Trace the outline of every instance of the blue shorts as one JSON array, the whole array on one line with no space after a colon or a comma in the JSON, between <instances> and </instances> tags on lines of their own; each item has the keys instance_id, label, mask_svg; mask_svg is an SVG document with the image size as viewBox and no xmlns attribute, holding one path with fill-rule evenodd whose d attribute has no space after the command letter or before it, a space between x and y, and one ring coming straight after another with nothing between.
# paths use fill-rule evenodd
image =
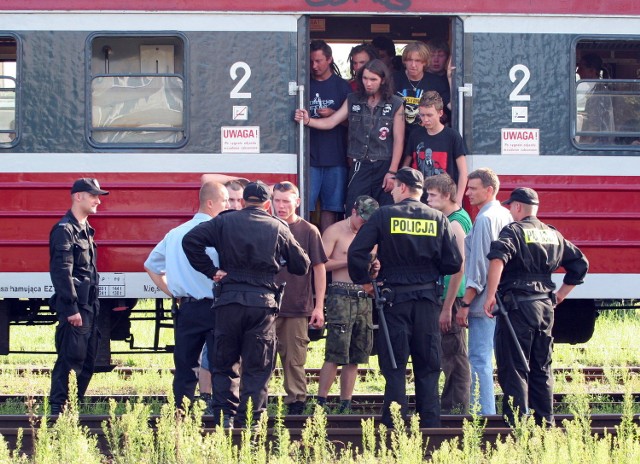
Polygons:
<instances>
[{"instance_id":1,"label":"blue shorts","mask_svg":"<svg viewBox=\"0 0 640 464\"><path fill-rule=\"evenodd\" d=\"M346 193L347 167L343 166L331 166L329 167L310 167L310 182L309 211L315 211L316 201L320 198L321 210L325 211L340 212L344 212L344 204Z\"/></svg>"}]
</instances>

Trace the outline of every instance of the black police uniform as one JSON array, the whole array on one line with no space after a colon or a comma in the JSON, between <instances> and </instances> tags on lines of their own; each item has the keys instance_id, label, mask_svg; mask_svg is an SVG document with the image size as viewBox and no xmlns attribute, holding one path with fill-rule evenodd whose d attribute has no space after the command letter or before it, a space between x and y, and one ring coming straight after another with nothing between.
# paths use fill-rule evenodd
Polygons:
<instances>
[{"instance_id":1,"label":"black police uniform","mask_svg":"<svg viewBox=\"0 0 640 464\"><path fill-rule=\"evenodd\" d=\"M53 413L57 413L68 398L68 380L70 370L76 371L78 392L80 398L84 395L93 374L98 344L97 319L99 310L98 291L99 278L96 266L96 246L93 239L95 230L87 222L82 226L69 210L64 217L52 228L50 235L50 275L55 291L51 303L57 314L59 323L56 329L55 344L58 356L53 369L50 402ZM68 317L79 313L82 318L82 327L74 327L67 321Z\"/></svg>"},{"instance_id":2,"label":"black police uniform","mask_svg":"<svg viewBox=\"0 0 640 464\"><path fill-rule=\"evenodd\" d=\"M363 284L369 282L369 255L374 245L378 244L378 256L381 266L379 277L392 292L392 303L384 309L397 368L392 368L390 353L383 337L379 336L377 345L380 368L386 380L382 423L391 426L390 407L391 402L400 403L404 417L407 405L405 375L409 354L412 358L416 395L416 407L422 427L438 427L440 423L440 410L438 384L440 373L440 333L439 322L440 306L434 285L440 275L452 275L460 270L462 259L448 220L443 214L414 199L406 199L396 204L382 207L361 227L348 250L348 268L350 276L354 283Z\"/></svg>"},{"instance_id":3,"label":"black police uniform","mask_svg":"<svg viewBox=\"0 0 640 464\"><path fill-rule=\"evenodd\" d=\"M495 336L495 352L499 382L503 391L503 412L513 424L513 412L507 399L513 398L513 404L523 414L531 407L535 412L534 416L537 423L541 424L544 418L549 425L553 423L552 402L553 376L551 370L552 338L551 334L554 320L554 285L550 275L561 266L565 269L564 283L571 285L581 285L588 270L588 262L582 252L552 227L543 223L534 216L529 216L520 221L511 223L503 228L497 240L492 242L487 259L500 259L505 265L498 288L521 347L529 364L530 372L527 373L516 350L515 343L502 316L497 316Z\"/></svg>"},{"instance_id":4,"label":"black police uniform","mask_svg":"<svg viewBox=\"0 0 640 464\"><path fill-rule=\"evenodd\" d=\"M304 275L309 271L310 261L305 252L293 237L286 223L259 208L250 206L242 210L223 212L214 219L200 224L186 234L183 240L183 248L192 266L207 276L212 277L220 269L228 273L221 282L221 291L215 302L215 330L213 348L209 352L210 367L213 385L213 411L216 417L235 418L235 425L241 427L245 425L247 401L252 398L255 419L266 409L267 397L267 386L274 367L276 339L274 324L278 306L276 299L277 287L274 282L275 275L284 265L291 274ZM216 268L204 251L206 246L213 246L219 251L220 268ZM242 390L239 395L240 379L240 359L242 359Z\"/></svg>"}]
</instances>

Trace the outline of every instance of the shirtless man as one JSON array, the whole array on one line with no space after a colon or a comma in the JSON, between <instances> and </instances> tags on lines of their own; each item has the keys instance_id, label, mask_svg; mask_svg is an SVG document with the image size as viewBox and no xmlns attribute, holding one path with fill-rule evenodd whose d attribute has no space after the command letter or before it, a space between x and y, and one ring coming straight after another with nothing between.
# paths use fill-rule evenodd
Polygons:
<instances>
[{"instance_id":1,"label":"shirtless man","mask_svg":"<svg viewBox=\"0 0 640 464\"><path fill-rule=\"evenodd\" d=\"M322 239L326 255L330 258L325 264L326 272L332 272L332 283L328 285L326 305L326 318L327 334L324 363L320 373L317 401L320 405L326 404L328 392L335 379L338 365L343 366L340 378L340 412L349 411L357 374L357 363L367 363L373 344L371 301L361 286L352 283L347 268L347 252L350 244L360 228L379 207L377 201L367 195L357 197L352 209L351 216L330 226L323 234Z\"/></svg>"}]
</instances>

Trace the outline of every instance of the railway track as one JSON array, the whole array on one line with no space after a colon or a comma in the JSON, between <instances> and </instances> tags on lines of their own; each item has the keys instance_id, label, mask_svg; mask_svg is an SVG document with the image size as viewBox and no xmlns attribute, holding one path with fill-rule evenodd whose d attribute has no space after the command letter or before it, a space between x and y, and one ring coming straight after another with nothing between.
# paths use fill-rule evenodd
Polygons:
<instances>
[{"instance_id":1,"label":"railway track","mask_svg":"<svg viewBox=\"0 0 640 464\"><path fill-rule=\"evenodd\" d=\"M611 375L620 378L623 373L636 374L640 374L640 367L636 366L629 366L625 367L611 367L607 368L599 367L586 367L578 369L563 367L554 368L554 375L564 375L567 381L571 381L577 373L584 377L587 382L593 382L608 379ZM115 372L124 378L128 378L134 375L142 375L146 373L161 373L173 376L174 368L136 368L115 366L110 371ZM0 368L0 372L6 372L21 376L30 375L51 375L51 368L47 367L19 366L13 366L5 365ZM358 371L358 376L360 380L364 380L371 375L381 375L379 369L373 368L360 368ZM307 380L318 382L320 370L319 368L305 368ZM277 367L274 371L274 376L282 376L282 369ZM412 375L411 369L407 369L406 374L408 376ZM338 374L342 370L338 368Z\"/></svg>"},{"instance_id":2,"label":"railway track","mask_svg":"<svg viewBox=\"0 0 640 464\"><path fill-rule=\"evenodd\" d=\"M372 419L377 425L380 416L364 415L327 415L326 438L340 449L344 448L350 443L352 447L362 448L362 432L361 425L363 420ZM18 429L22 429L22 452L31 453L41 417L37 416L30 418L24 415L14 416L0 416L0 432L8 442L11 448L15 447L18 434ZM462 437L462 425L464 419L471 420L471 416L442 416L442 428L421 429L427 452L436 449L446 440L450 440L456 437ZM500 416L484 416L485 422L482 439L485 442L495 443L497 440L513 433L512 429L507 427ZM102 424L109 421L109 416L80 416L80 425L86 428L89 433L97 438L102 452L108 454L108 448ZM615 435L615 427L621 423L621 416L616 414L591 415L591 434L602 436L605 432ZM287 428L292 441L301 440L305 423L310 416L286 416L283 423ZM203 433L212 433L215 429L215 419L211 416L203 416ZM274 421L271 417L268 427L268 440L277 439L277 433L274 427ZM234 444L240 444L241 430L232 430ZM572 420L570 415L556 415L557 424L561 425L565 419ZM153 428L158 416L151 416L149 425ZM640 424L640 415L634 415L634 424Z\"/></svg>"},{"instance_id":3,"label":"railway track","mask_svg":"<svg viewBox=\"0 0 640 464\"><path fill-rule=\"evenodd\" d=\"M129 401L136 401L138 398L144 402L154 402L165 403L169 400L167 395L89 395L84 398L83 404L88 406L108 403L111 398L120 404ZM383 394L357 394L352 397L351 412L355 414L379 414L383 404ZM601 392L591 395L592 399L590 403L591 407L621 405L624 401L624 394L617 392ZM0 395L0 404L11 403L16 404L21 403L44 404L45 395ZM567 403L570 394L558 392L553 395L555 408ZM337 408L340 402L339 395L329 395L326 400L330 410ZM415 395L407 395L409 410L415 406ZM640 403L640 393L632 393L632 399L633 403ZM272 395L269 399L269 404L276 404L280 395ZM497 393L496 398L497 405L501 401L502 395Z\"/></svg>"}]
</instances>

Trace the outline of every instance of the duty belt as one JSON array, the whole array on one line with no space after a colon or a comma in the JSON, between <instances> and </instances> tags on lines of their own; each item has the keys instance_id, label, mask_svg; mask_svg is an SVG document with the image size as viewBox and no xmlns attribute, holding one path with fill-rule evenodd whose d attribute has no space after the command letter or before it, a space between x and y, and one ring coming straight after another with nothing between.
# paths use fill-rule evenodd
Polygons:
<instances>
[{"instance_id":1,"label":"duty belt","mask_svg":"<svg viewBox=\"0 0 640 464\"><path fill-rule=\"evenodd\" d=\"M550 293L538 293L534 294L514 295L510 292L503 297L503 301L506 303L515 302L535 301L542 300L551 299L552 297Z\"/></svg>"},{"instance_id":2,"label":"duty belt","mask_svg":"<svg viewBox=\"0 0 640 464\"><path fill-rule=\"evenodd\" d=\"M435 290L436 286L434 281L426 284L404 285L388 285L395 293L405 293L424 290Z\"/></svg>"},{"instance_id":3,"label":"duty belt","mask_svg":"<svg viewBox=\"0 0 640 464\"><path fill-rule=\"evenodd\" d=\"M276 294L277 289L272 288L268 288L264 286L255 286L250 284L244 283L222 283L222 290L225 291L253 292L256 293L269 293Z\"/></svg>"},{"instance_id":4,"label":"duty belt","mask_svg":"<svg viewBox=\"0 0 640 464\"><path fill-rule=\"evenodd\" d=\"M212 301L212 298L200 298L200 299L192 297L188 296L190 297L180 297L179 300L180 304L188 303L192 303L204 301Z\"/></svg>"}]
</instances>

